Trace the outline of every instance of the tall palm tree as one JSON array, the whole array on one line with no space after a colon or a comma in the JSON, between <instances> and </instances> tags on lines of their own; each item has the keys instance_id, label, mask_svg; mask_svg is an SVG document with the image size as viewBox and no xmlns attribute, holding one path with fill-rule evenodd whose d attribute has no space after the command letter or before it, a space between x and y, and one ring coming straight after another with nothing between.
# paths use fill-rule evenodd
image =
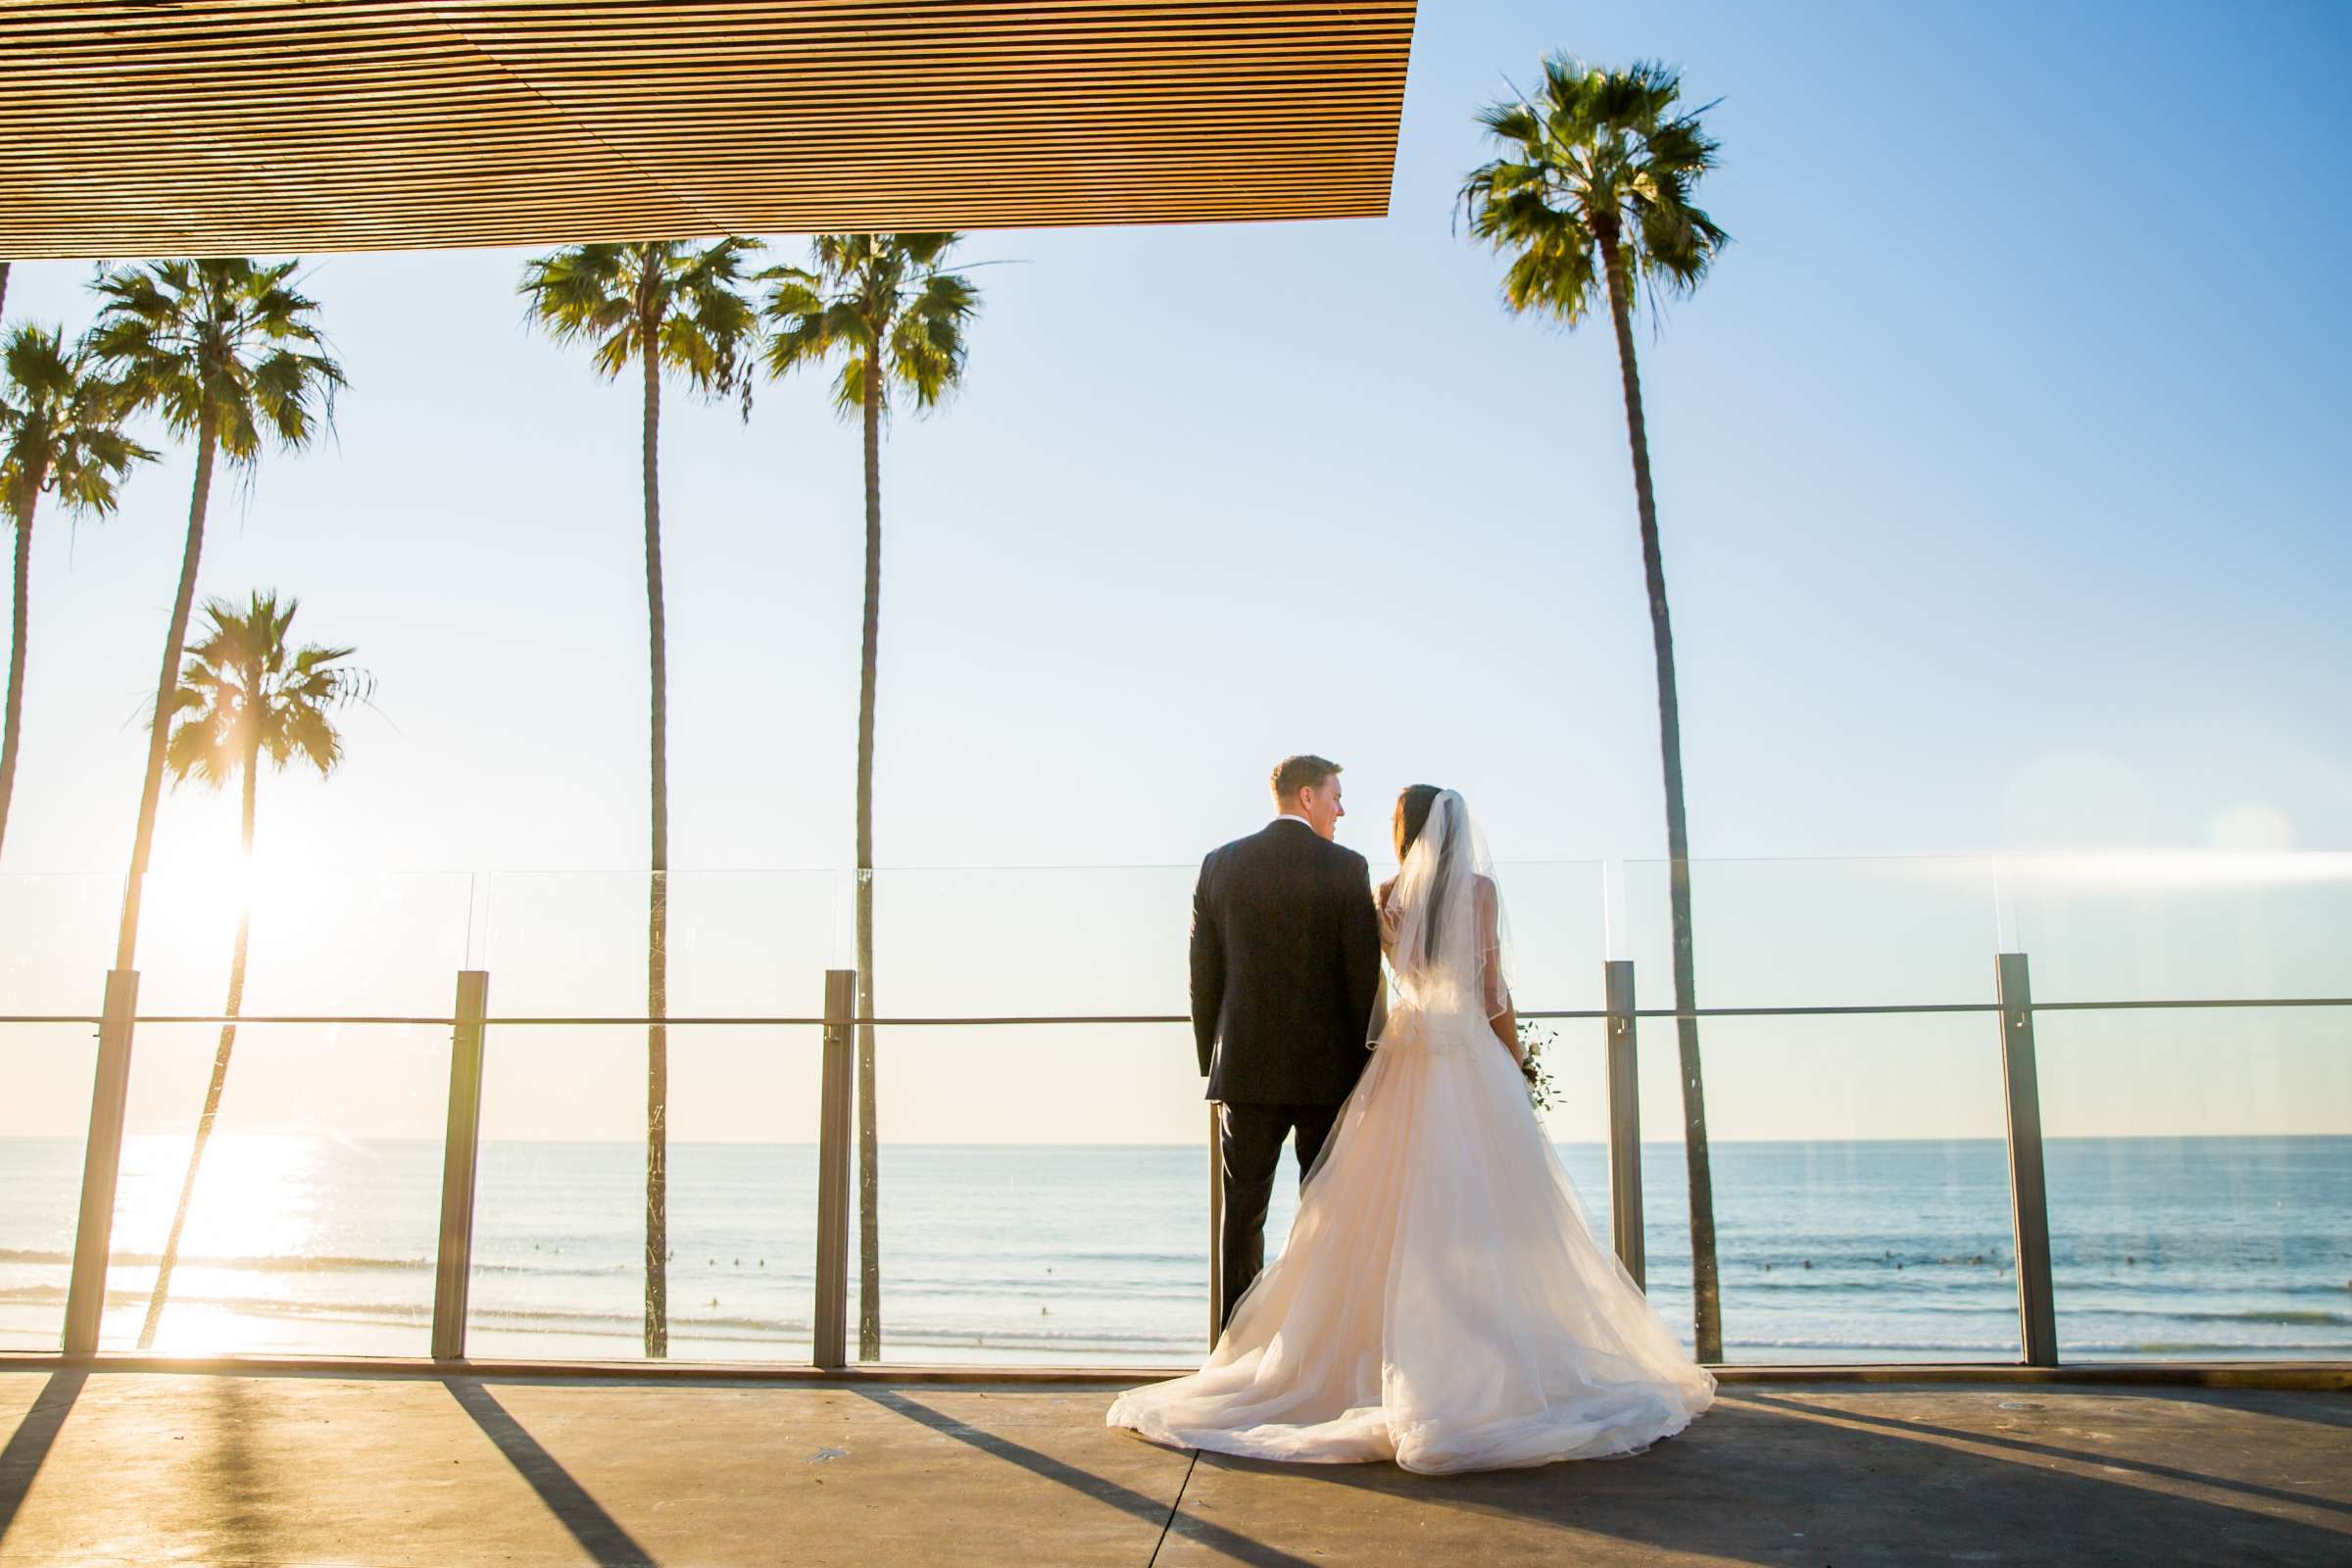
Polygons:
<instances>
[{"instance_id":1,"label":"tall palm tree","mask_svg":"<svg viewBox=\"0 0 2352 1568\"><path fill-rule=\"evenodd\" d=\"M1672 939L1690 1213L1696 1351L1701 1360L1721 1359L1720 1299L1695 996L1691 902L1678 699L1667 595L1632 321L1639 287L1652 296L1688 294L1702 281L1729 236L1692 200L1696 180L1715 166L1719 145L1701 128L1701 110L1682 108L1679 73L1651 62L1613 72L1556 54L1544 63L1542 87L1533 97L1492 104L1479 117L1503 151L1468 175L1459 194L1475 236L1511 258L1501 288L1509 309L1545 315L1573 328L1605 297L1616 335L1654 644L1669 858Z\"/></svg>"},{"instance_id":2,"label":"tall palm tree","mask_svg":"<svg viewBox=\"0 0 2352 1568\"><path fill-rule=\"evenodd\" d=\"M265 265L243 257L148 262L103 270L92 285L103 303L88 342L135 403L158 412L172 434L195 439L196 466L181 564L150 726L149 749L119 933L116 968L134 968L139 915L162 790L170 721L199 569L210 492L218 456L250 469L271 441L283 450L301 450L331 422L334 395L347 381L319 331L317 304L292 285L296 260Z\"/></svg>"},{"instance_id":3,"label":"tall palm tree","mask_svg":"<svg viewBox=\"0 0 2352 1568\"><path fill-rule=\"evenodd\" d=\"M13 633L0 755L0 843L4 843L19 759L28 625L30 544L36 505L43 492L53 492L72 512L101 516L115 509L118 485L133 464L157 455L122 432L123 408L120 388L102 374L85 350L67 346L61 330L26 325L8 334L0 366L0 484L15 529Z\"/></svg>"},{"instance_id":4,"label":"tall palm tree","mask_svg":"<svg viewBox=\"0 0 2352 1568\"><path fill-rule=\"evenodd\" d=\"M766 366L775 377L840 361L833 393L839 414L860 416L863 435L865 555L857 767L856 954L858 1014L864 1020L874 1017L872 792L881 562L880 432L895 382L921 411L933 408L960 381L967 359L966 327L978 311L978 291L968 280L942 268L960 235L949 232L892 234L820 234L811 243L811 266L771 268L765 311L770 329ZM879 1356L878 1151L873 1026L859 1024L858 1069L860 1238L859 1343L861 1360Z\"/></svg>"},{"instance_id":5,"label":"tall palm tree","mask_svg":"<svg viewBox=\"0 0 2352 1568\"><path fill-rule=\"evenodd\" d=\"M658 475L658 444L662 372L681 374L690 391L707 397L740 394L748 411L750 356L758 335L758 318L745 292L744 263L760 246L732 236L706 245L670 241L577 245L527 262L520 286L537 323L558 343L588 342L598 373L613 379L634 365L641 370L643 529L650 652L650 858L647 972L649 1027L644 1346L647 1356L666 1355L666 958L668 821L666 763L666 640Z\"/></svg>"},{"instance_id":6,"label":"tall palm tree","mask_svg":"<svg viewBox=\"0 0 2352 1568\"><path fill-rule=\"evenodd\" d=\"M245 611L222 599L206 604L210 631L189 651L173 695L166 763L174 785L189 780L217 789L234 780L241 786L241 850L250 866L255 838L258 778L263 761L279 770L303 762L328 777L343 759L342 739L331 717L336 709L367 696L372 685L367 673L342 663L355 651L349 647L292 646L288 635L300 602L255 591ZM203 1155L215 1124L237 1031L233 1021L222 1026L187 1166L138 1341L140 1349L151 1348L164 1310ZM233 1020L240 1012L248 960L251 902L240 894L224 1015Z\"/></svg>"}]
</instances>

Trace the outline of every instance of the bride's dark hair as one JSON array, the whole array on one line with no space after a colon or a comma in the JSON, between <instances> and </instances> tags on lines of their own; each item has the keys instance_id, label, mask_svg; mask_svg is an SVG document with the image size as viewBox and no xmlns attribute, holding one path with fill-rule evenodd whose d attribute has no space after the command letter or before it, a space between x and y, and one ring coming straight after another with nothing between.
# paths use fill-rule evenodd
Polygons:
<instances>
[{"instance_id":1,"label":"bride's dark hair","mask_svg":"<svg viewBox=\"0 0 2352 1568\"><path fill-rule=\"evenodd\" d=\"M1395 811L1394 826L1397 856L1400 866L1414 844L1425 830L1435 803L1443 792L1440 786L1416 784L1405 787L1398 796ZM1439 934L1443 903L1440 897L1449 868L1442 864L1426 895L1430 901L1424 947L1433 947Z\"/></svg>"},{"instance_id":2,"label":"bride's dark hair","mask_svg":"<svg viewBox=\"0 0 2352 1568\"><path fill-rule=\"evenodd\" d=\"M1429 815L1437 798L1442 792L1441 787L1427 784L1416 784L1405 787L1398 796L1394 812L1394 831L1396 855L1400 863L1426 827Z\"/></svg>"}]
</instances>

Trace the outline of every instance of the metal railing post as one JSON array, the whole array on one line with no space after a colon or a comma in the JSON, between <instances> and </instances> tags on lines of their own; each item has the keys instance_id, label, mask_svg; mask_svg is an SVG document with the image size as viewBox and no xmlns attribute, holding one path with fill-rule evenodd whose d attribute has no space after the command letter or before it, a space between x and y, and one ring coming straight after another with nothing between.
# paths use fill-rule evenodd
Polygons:
<instances>
[{"instance_id":1,"label":"metal railing post","mask_svg":"<svg viewBox=\"0 0 2352 1568\"><path fill-rule=\"evenodd\" d=\"M1213 1349L1223 1330L1223 1227L1225 1197L1224 1173L1222 1168L1220 1105L1211 1101L1207 1105L1208 1115L1209 1242L1208 1273L1209 1344Z\"/></svg>"},{"instance_id":2,"label":"metal railing post","mask_svg":"<svg viewBox=\"0 0 2352 1568\"><path fill-rule=\"evenodd\" d=\"M856 970L828 970L825 974L821 1054L816 1229L812 1324L812 1361L821 1370L840 1370L846 1366L849 1272L852 1033L856 1004Z\"/></svg>"},{"instance_id":3,"label":"metal railing post","mask_svg":"<svg viewBox=\"0 0 2352 1568\"><path fill-rule=\"evenodd\" d=\"M465 1356L474 1206L477 1184L480 1114L485 1044L487 972L464 969L458 973L444 1149L444 1169L430 1356L437 1361L462 1360Z\"/></svg>"},{"instance_id":4,"label":"metal railing post","mask_svg":"<svg viewBox=\"0 0 2352 1568\"><path fill-rule=\"evenodd\" d=\"M1606 1064L1609 1111L1610 1202L1612 1240L1617 1255L1638 1288L1646 1289L1640 1120L1635 973L1632 960L1606 960L1604 964Z\"/></svg>"},{"instance_id":5,"label":"metal railing post","mask_svg":"<svg viewBox=\"0 0 2352 1568\"><path fill-rule=\"evenodd\" d=\"M62 1343L67 1355L92 1355L97 1350L104 1307L126 1103L139 975L136 970L119 969L107 973L90 1107L81 1198Z\"/></svg>"},{"instance_id":6,"label":"metal railing post","mask_svg":"<svg viewBox=\"0 0 2352 1568\"><path fill-rule=\"evenodd\" d=\"M1997 956L2008 1148L2024 1361L2031 1366L2054 1367L2059 1363L2032 997L2027 955L2006 952Z\"/></svg>"}]
</instances>

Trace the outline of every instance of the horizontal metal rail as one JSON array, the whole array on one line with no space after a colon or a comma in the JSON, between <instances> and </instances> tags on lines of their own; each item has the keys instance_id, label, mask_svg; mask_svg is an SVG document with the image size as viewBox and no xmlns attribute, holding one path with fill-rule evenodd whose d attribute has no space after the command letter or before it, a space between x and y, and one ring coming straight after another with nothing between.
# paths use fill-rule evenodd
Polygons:
<instances>
[{"instance_id":1,"label":"horizontal metal rail","mask_svg":"<svg viewBox=\"0 0 2352 1568\"><path fill-rule=\"evenodd\" d=\"M2038 1011L2162 1009L2199 1009L2244 1007L2302 1007L2352 1006L2352 998L2285 998L2241 1000L2224 999L2161 1000L2103 1002L2035 1002L2028 1010Z\"/></svg>"},{"instance_id":2,"label":"horizontal metal rail","mask_svg":"<svg viewBox=\"0 0 2352 1568\"><path fill-rule=\"evenodd\" d=\"M1635 1017L1659 1019L1800 1016L1835 1016L1994 1013L2002 1010L1997 1002L1953 1004L1874 1004L1708 1007L1685 1011L1672 1008L1637 1008Z\"/></svg>"},{"instance_id":3,"label":"horizontal metal rail","mask_svg":"<svg viewBox=\"0 0 2352 1568\"><path fill-rule=\"evenodd\" d=\"M399 1015L285 1014L172 1014L142 1015L133 1021L139 1024L172 1025L296 1025L418 1026L454 1027L459 1020L450 1016L419 1017Z\"/></svg>"},{"instance_id":4,"label":"horizontal metal rail","mask_svg":"<svg viewBox=\"0 0 2352 1568\"><path fill-rule=\"evenodd\" d=\"M1978 1003L1704 1007L1693 1009L1639 1008L1634 1015L1642 1019L1849 1016L1997 1013L2004 1010L1998 1002ZM659 1023L670 1027L824 1027L825 1018L808 1015L517 1015L487 1018L485 1025L519 1027L641 1027ZM1080 1025L1109 1026L1188 1024L1185 1014L1018 1014L858 1017L852 1023L892 1028ZM138 1015L133 1023L158 1025L347 1026L456 1026L454 1016L392 1015L173 1013ZM2352 997L2316 998L2168 999L2034 1002L2033 1012L2126 1010L2352 1007ZM97 1025L104 1020L95 1014L0 1014L0 1025ZM1605 1009L1530 1009L1517 1012L1522 1020L1588 1021L1610 1017Z\"/></svg>"}]
</instances>

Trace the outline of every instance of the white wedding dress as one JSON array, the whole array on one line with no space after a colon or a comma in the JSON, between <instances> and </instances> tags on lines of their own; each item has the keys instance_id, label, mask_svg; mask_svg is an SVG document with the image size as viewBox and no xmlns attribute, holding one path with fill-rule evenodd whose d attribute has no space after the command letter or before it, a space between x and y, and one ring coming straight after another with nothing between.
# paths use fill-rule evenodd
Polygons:
<instances>
[{"instance_id":1,"label":"white wedding dress","mask_svg":"<svg viewBox=\"0 0 2352 1568\"><path fill-rule=\"evenodd\" d=\"M1243 1298L1200 1372L1120 1396L1106 1421L1161 1443L1265 1459L1329 1463L1393 1459L1406 1470L1443 1474L1632 1453L1681 1430L1713 1401L1714 1380L1676 1341L1613 1255L1593 1240L1568 1177L1532 1108L1522 1072L1488 1021L1508 1009L1498 893L1458 794L1441 793L1382 913L1391 944L1395 1003L1368 1063L1303 1191L1287 1247Z\"/></svg>"}]
</instances>

